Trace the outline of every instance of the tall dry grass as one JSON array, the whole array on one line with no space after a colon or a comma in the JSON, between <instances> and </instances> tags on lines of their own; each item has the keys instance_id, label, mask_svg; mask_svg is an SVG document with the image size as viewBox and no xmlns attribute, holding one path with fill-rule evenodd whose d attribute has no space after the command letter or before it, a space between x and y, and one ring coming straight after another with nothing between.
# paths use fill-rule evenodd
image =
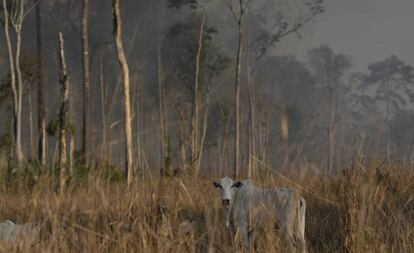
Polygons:
<instances>
[{"instance_id":1,"label":"tall dry grass","mask_svg":"<svg viewBox=\"0 0 414 253\"><path fill-rule=\"evenodd\" d=\"M125 182L111 183L98 176L90 175L87 180L81 183L72 183L64 194L57 195L53 190L51 177L41 177L29 188L25 180L15 180L9 187L4 187L0 196L0 220L11 219L18 223L35 222L41 227L40 241L34 245L9 245L1 244L0 251L5 252L179 252L231 252L237 248L224 224L224 217L218 194L212 184L212 178L172 177L161 180L146 181L138 180L128 193ZM296 188L307 199L306 232L307 242L310 252L414 252L414 172L405 166L396 164L374 164L370 166L358 166L340 171L334 176L327 177L304 170L299 173L295 170L285 174L293 183L277 175L270 176L258 176L254 180L263 187L287 185ZM277 238L272 235L261 236L256 244L258 248L257 252L281 252Z\"/></svg>"}]
</instances>

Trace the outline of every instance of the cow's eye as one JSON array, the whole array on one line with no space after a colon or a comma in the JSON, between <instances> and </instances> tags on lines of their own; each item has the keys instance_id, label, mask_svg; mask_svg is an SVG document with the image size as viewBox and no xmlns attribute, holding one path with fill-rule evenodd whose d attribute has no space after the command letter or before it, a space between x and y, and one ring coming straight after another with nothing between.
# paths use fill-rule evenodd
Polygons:
<instances>
[{"instance_id":1,"label":"cow's eye","mask_svg":"<svg viewBox=\"0 0 414 253\"><path fill-rule=\"evenodd\" d=\"M234 183L231 187L235 187L238 188L242 186L243 185L242 182L238 182Z\"/></svg>"}]
</instances>

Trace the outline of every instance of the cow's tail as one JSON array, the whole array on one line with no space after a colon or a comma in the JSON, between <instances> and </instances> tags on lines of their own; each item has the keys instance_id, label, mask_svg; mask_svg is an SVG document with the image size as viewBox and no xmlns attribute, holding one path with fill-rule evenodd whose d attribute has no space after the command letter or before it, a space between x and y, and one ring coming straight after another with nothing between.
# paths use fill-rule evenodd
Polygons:
<instances>
[{"instance_id":1,"label":"cow's tail","mask_svg":"<svg viewBox=\"0 0 414 253\"><path fill-rule=\"evenodd\" d=\"M302 197L299 198L299 203L297 213L298 227L299 245L300 243L301 252L305 253L307 250L305 238L305 222L306 206L306 202L304 198Z\"/></svg>"}]
</instances>

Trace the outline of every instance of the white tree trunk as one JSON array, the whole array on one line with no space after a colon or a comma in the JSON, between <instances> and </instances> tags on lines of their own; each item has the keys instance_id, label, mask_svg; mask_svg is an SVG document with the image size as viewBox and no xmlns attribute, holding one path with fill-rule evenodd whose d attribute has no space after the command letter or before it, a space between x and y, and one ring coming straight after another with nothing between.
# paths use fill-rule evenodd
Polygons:
<instances>
[{"instance_id":1,"label":"white tree trunk","mask_svg":"<svg viewBox=\"0 0 414 253\"><path fill-rule=\"evenodd\" d=\"M21 143L21 124L22 116L21 118L22 110L22 78L20 66L21 33L21 29L24 16L24 1L19 1L10 16L7 8L3 8L4 18L4 27L9 63L11 83L13 98L13 137L14 141L13 142L13 155L17 167L21 167L24 159ZM16 35L16 52L14 56L11 41L9 31L10 19ZM3 0L3 6L8 6L7 1Z\"/></svg>"},{"instance_id":2,"label":"white tree trunk","mask_svg":"<svg viewBox=\"0 0 414 253\"><path fill-rule=\"evenodd\" d=\"M60 123L59 132L59 153L60 183L60 189L61 194L64 190L67 176L67 139L66 141L68 111L69 103L69 77L67 73L67 69L65 59L63 34L59 33L58 37L59 47L60 73L60 81L62 86L61 93L61 103L59 119L59 125Z\"/></svg>"},{"instance_id":3,"label":"white tree trunk","mask_svg":"<svg viewBox=\"0 0 414 253\"><path fill-rule=\"evenodd\" d=\"M114 26L114 37L117 53L119 63L122 70L122 74L124 87L123 91L124 105L124 117L125 139L125 151L126 155L125 166L125 170L127 177L127 184L129 189L132 184L133 176L133 168L132 149L133 151L132 142L131 113L130 90L129 68L125 54L122 39L122 26L120 8L120 0L113 0Z\"/></svg>"}]
</instances>

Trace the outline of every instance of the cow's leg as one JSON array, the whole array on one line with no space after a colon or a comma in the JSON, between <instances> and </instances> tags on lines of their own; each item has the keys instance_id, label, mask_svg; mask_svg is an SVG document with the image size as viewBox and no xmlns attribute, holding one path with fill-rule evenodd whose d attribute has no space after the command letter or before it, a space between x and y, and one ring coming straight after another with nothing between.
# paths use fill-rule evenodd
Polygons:
<instances>
[{"instance_id":1,"label":"cow's leg","mask_svg":"<svg viewBox=\"0 0 414 253\"><path fill-rule=\"evenodd\" d=\"M279 216L281 225L282 225L284 233L283 234L284 243L285 247L287 250L287 252L296 252L295 228L295 220L297 213L295 209L291 209L287 208L287 209L280 210Z\"/></svg>"},{"instance_id":2,"label":"cow's leg","mask_svg":"<svg viewBox=\"0 0 414 253\"><path fill-rule=\"evenodd\" d=\"M242 249L243 252L248 252L249 248L249 242L248 225L246 217L239 215L236 220L235 225L235 226L237 230L235 234L236 237L239 237L234 239L236 239L240 238Z\"/></svg>"},{"instance_id":3,"label":"cow's leg","mask_svg":"<svg viewBox=\"0 0 414 253\"><path fill-rule=\"evenodd\" d=\"M249 252L249 241L248 228L247 224L245 224L240 227L240 236L242 247L243 252Z\"/></svg>"},{"instance_id":4,"label":"cow's leg","mask_svg":"<svg viewBox=\"0 0 414 253\"><path fill-rule=\"evenodd\" d=\"M306 202L304 198L300 197L300 200L298 214L298 235L300 242L300 247L301 253L305 253L307 252L307 248L305 238L305 222L306 206Z\"/></svg>"}]
</instances>

